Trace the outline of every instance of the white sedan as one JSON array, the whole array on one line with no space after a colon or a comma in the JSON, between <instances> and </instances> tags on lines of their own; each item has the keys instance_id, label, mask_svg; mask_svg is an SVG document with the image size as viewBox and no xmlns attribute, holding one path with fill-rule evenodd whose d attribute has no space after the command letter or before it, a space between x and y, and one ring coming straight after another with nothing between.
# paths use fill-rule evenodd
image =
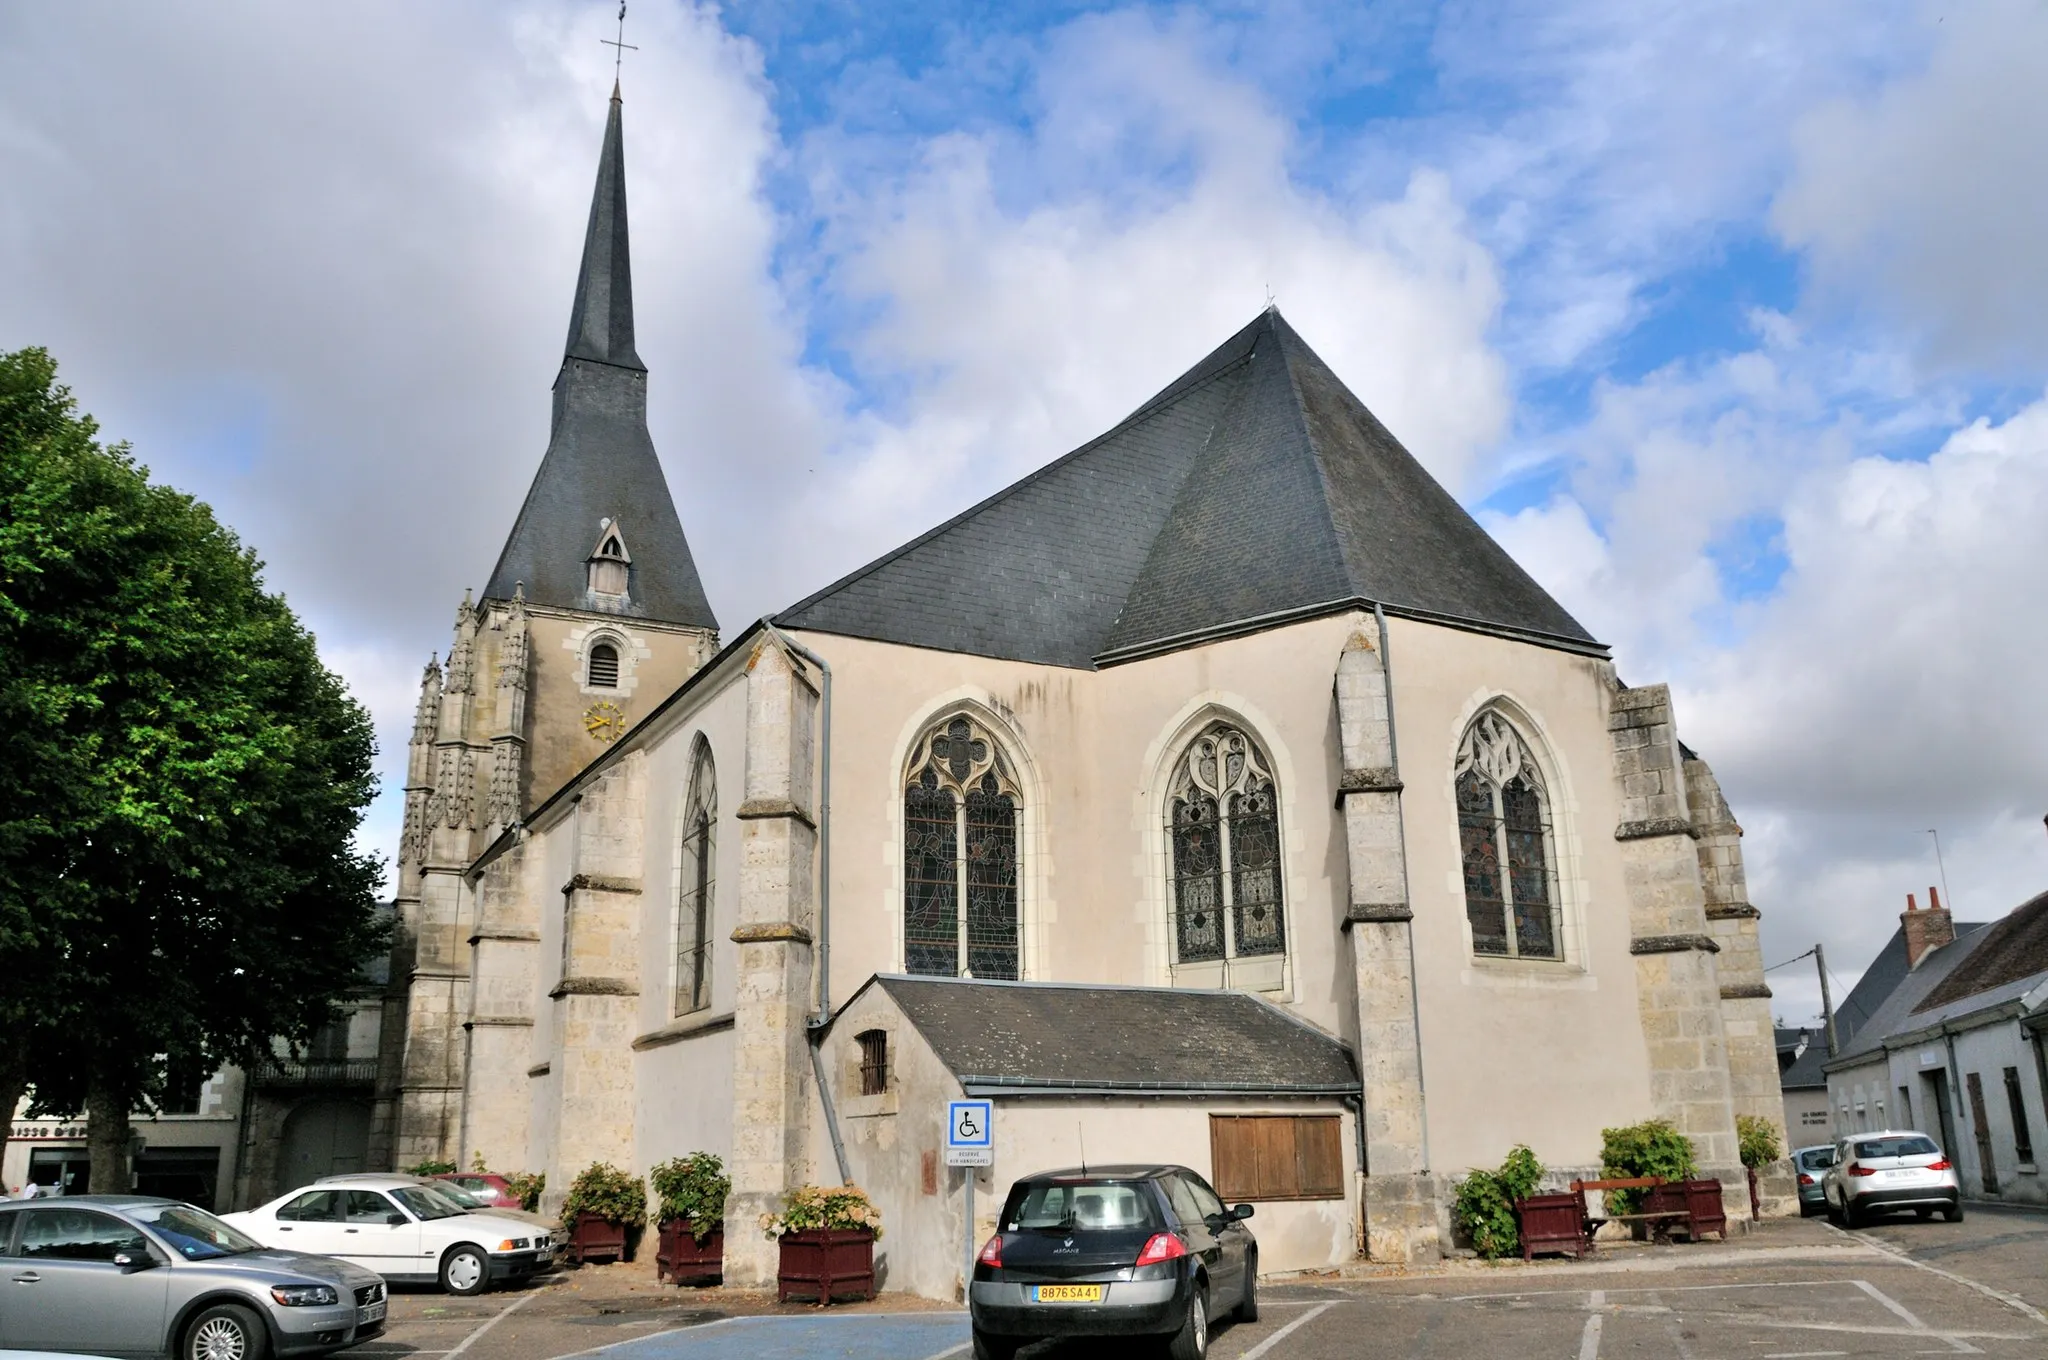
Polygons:
<instances>
[{"instance_id":1,"label":"white sedan","mask_svg":"<svg viewBox=\"0 0 2048 1360\"><path fill-rule=\"evenodd\" d=\"M405 1176L351 1178L347 1184L318 1184L296 1190L256 1209L221 1216L266 1246L340 1258L378 1273L393 1282L434 1282L451 1295L482 1293L494 1283L519 1279L546 1268L553 1257L552 1235L529 1222L485 1210L472 1212L432 1187Z\"/></svg>"}]
</instances>

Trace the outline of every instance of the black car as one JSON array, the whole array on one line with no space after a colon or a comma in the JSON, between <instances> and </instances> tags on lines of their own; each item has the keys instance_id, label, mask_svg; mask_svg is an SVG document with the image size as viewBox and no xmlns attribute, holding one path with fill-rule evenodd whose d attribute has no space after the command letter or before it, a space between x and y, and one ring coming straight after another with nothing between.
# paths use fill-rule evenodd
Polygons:
<instances>
[{"instance_id":1,"label":"black car","mask_svg":"<svg viewBox=\"0 0 2048 1360\"><path fill-rule=\"evenodd\" d=\"M1243 1221L1254 1212L1249 1204L1227 1208L1202 1176L1185 1167L1168 1165L1121 1165L1049 1171L1021 1179L1011 1186L995 1232L978 1255L969 1296L975 1360L1007 1360L1032 1340L1057 1336L1154 1336L1176 1360L1198 1360L1206 1354L1211 1319L1229 1311L1246 1321L1257 1319L1257 1243Z\"/></svg>"}]
</instances>

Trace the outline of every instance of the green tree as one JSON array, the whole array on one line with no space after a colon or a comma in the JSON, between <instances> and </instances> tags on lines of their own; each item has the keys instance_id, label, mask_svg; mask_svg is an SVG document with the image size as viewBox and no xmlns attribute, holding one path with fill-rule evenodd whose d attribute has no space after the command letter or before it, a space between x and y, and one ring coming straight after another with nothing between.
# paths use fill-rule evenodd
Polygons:
<instances>
[{"instance_id":1,"label":"green tree","mask_svg":"<svg viewBox=\"0 0 2048 1360\"><path fill-rule=\"evenodd\" d=\"M151 482L124 445L102 446L42 349L0 354L0 731L0 1082L0 1111L28 1087L40 1112L87 1115L94 1187L127 1188L129 1116L228 1062L249 1062L276 1036L302 1040L328 1019L383 941L374 901L380 866L351 842L374 787L372 726L281 597L264 591L259 560L195 498Z\"/></svg>"}]
</instances>

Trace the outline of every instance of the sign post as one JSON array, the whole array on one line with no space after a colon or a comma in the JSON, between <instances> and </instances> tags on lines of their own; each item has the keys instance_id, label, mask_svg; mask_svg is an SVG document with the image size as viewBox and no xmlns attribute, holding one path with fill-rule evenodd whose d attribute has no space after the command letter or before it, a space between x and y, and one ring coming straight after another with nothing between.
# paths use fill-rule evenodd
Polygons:
<instances>
[{"instance_id":1,"label":"sign post","mask_svg":"<svg viewBox=\"0 0 2048 1360\"><path fill-rule=\"evenodd\" d=\"M962 1167L964 1176L965 1264L963 1275L963 1305L970 1302L972 1277L977 1254L974 1200L977 1168L993 1164L992 1101L985 1099L951 1100L948 1105L945 1159L947 1165Z\"/></svg>"}]
</instances>

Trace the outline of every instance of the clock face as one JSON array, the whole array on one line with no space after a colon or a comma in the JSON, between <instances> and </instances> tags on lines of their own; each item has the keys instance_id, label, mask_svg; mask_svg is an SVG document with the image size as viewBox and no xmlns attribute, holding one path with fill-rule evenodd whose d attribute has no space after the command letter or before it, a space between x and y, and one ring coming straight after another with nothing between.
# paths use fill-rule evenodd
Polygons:
<instances>
[{"instance_id":1,"label":"clock face","mask_svg":"<svg viewBox=\"0 0 2048 1360\"><path fill-rule=\"evenodd\" d=\"M625 723L623 712L616 703L607 700L596 703L589 707L583 715L586 729L594 740L608 744L618 739L624 733Z\"/></svg>"}]
</instances>

